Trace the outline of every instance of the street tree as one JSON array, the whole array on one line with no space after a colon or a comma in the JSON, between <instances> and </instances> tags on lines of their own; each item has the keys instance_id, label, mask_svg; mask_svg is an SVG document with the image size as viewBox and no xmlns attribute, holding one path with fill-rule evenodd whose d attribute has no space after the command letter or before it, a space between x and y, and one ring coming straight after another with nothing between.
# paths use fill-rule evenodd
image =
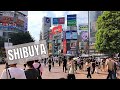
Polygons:
<instances>
[{"instance_id":1,"label":"street tree","mask_svg":"<svg viewBox=\"0 0 120 90\"><path fill-rule=\"evenodd\" d=\"M11 39L10 40L11 43L13 43L13 45L24 44L25 43L34 42L34 40L30 34L29 32L20 32L16 33L12 33L10 36Z\"/></svg>"},{"instance_id":2,"label":"street tree","mask_svg":"<svg viewBox=\"0 0 120 90\"><path fill-rule=\"evenodd\" d=\"M120 52L120 11L104 11L102 15L98 17L97 24L97 30L98 30L96 34L96 39L95 46L96 50L98 50L100 52L109 54L118 53Z\"/></svg>"}]
</instances>

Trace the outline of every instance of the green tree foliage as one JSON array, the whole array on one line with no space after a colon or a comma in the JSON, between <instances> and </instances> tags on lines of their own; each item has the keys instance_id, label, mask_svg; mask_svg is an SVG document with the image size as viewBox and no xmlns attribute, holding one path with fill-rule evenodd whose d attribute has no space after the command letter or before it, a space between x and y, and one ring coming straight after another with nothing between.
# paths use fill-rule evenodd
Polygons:
<instances>
[{"instance_id":1,"label":"green tree foliage","mask_svg":"<svg viewBox=\"0 0 120 90\"><path fill-rule=\"evenodd\" d=\"M17 33L14 33L10 35L11 40L10 38L10 40L13 44L14 45L22 44L32 42L34 42L34 40L29 33L30 32L21 32Z\"/></svg>"},{"instance_id":2,"label":"green tree foliage","mask_svg":"<svg viewBox=\"0 0 120 90\"><path fill-rule=\"evenodd\" d=\"M98 30L96 34L96 38L95 47L97 50L101 52L110 54L115 53L119 53L120 51L120 11L104 11L102 15L98 17L97 24L97 30Z\"/></svg>"}]
</instances>

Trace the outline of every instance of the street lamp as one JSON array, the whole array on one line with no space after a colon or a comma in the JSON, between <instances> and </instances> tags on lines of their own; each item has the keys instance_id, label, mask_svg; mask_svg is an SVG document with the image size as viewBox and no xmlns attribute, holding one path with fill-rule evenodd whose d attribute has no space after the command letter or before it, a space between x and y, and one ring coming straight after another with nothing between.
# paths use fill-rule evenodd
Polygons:
<instances>
[{"instance_id":1,"label":"street lamp","mask_svg":"<svg viewBox=\"0 0 120 90\"><path fill-rule=\"evenodd\" d=\"M88 12L88 56L89 54L89 42L90 38L89 35L90 31L90 27L89 16L89 10Z\"/></svg>"}]
</instances>

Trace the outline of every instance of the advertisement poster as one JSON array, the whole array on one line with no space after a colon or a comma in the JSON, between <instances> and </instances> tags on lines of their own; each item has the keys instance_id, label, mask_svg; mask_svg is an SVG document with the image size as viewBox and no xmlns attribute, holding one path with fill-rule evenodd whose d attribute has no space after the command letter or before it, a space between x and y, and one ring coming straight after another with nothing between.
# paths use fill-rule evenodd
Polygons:
<instances>
[{"instance_id":1,"label":"advertisement poster","mask_svg":"<svg viewBox=\"0 0 120 90\"><path fill-rule=\"evenodd\" d=\"M84 42L87 42L88 40L88 31L81 31L80 34L80 40Z\"/></svg>"},{"instance_id":2,"label":"advertisement poster","mask_svg":"<svg viewBox=\"0 0 120 90\"><path fill-rule=\"evenodd\" d=\"M52 43L49 43L49 50L52 50Z\"/></svg>"},{"instance_id":3,"label":"advertisement poster","mask_svg":"<svg viewBox=\"0 0 120 90\"><path fill-rule=\"evenodd\" d=\"M66 39L71 39L71 32L66 32Z\"/></svg>"},{"instance_id":4,"label":"advertisement poster","mask_svg":"<svg viewBox=\"0 0 120 90\"><path fill-rule=\"evenodd\" d=\"M71 39L77 39L77 35L78 37L77 32L72 32L72 36Z\"/></svg>"},{"instance_id":5,"label":"advertisement poster","mask_svg":"<svg viewBox=\"0 0 120 90\"><path fill-rule=\"evenodd\" d=\"M55 34L63 32L62 31L62 25L58 25L58 26L53 27L52 32L52 34Z\"/></svg>"},{"instance_id":6,"label":"advertisement poster","mask_svg":"<svg viewBox=\"0 0 120 90\"><path fill-rule=\"evenodd\" d=\"M75 49L77 45L77 41L75 40L76 41L71 41L70 45L71 49Z\"/></svg>"},{"instance_id":7,"label":"advertisement poster","mask_svg":"<svg viewBox=\"0 0 120 90\"><path fill-rule=\"evenodd\" d=\"M77 24L77 20L76 22L77 15L75 14L71 15L67 15L67 26L76 26Z\"/></svg>"},{"instance_id":8,"label":"advertisement poster","mask_svg":"<svg viewBox=\"0 0 120 90\"><path fill-rule=\"evenodd\" d=\"M61 17L59 18L53 18L53 24L65 24L65 17Z\"/></svg>"}]
</instances>

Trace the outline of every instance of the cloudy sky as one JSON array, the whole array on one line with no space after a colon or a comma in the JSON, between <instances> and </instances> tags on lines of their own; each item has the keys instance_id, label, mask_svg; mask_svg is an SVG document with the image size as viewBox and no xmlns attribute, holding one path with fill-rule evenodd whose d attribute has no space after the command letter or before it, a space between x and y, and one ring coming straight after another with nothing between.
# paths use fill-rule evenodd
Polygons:
<instances>
[{"instance_id":1,"label":"cloudy sky","mask_svg":"<svg viewBox=\"0 0 120 90\"><path fill-rule=\"evenodd\" d=\"M28 11L28 30L34 39L38 41L39 39L40 30L42 29L42 19L44 16L51 17L63 17L67 18L67 15L72 14L77 14L77 24L87 23L88 22L87 18L88 18L87 12L88 13L87 11ZM65 25L67 25L67 19L65 22Z\"/></svg>"}]
</instances>

